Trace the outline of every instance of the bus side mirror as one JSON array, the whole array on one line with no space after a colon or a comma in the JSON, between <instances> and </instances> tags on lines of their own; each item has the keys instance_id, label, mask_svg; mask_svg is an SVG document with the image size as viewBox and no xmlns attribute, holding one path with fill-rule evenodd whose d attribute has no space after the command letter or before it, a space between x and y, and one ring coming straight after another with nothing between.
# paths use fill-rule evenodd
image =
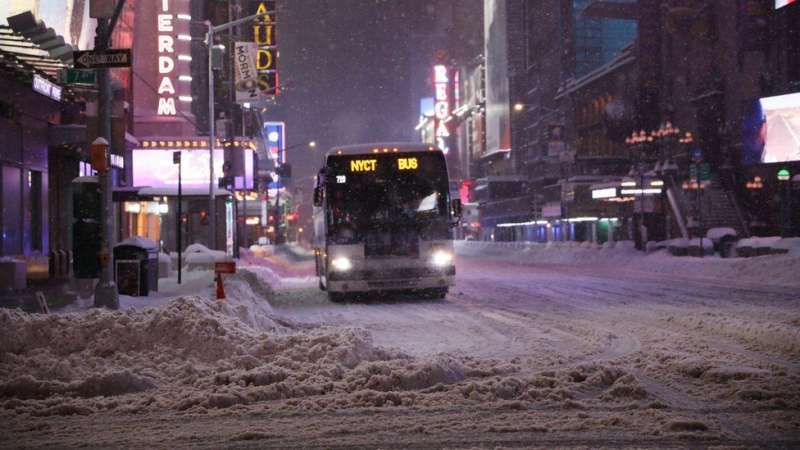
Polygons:
<instances>
[{"instance_id":1,"label":"bus side mirror","mask_svg":"<svg viewBox=\"0 0 800 450\"><path fill-rule=\"evenodd\" d=\"M317 207L321 207L323 202L323 191L321 187L318 186L314 188L313 197L313 206Z\"/></svg>"},{"instance_id":2,"label":"bus side mirror","mask_svg":"<svg viewBox=\"0 0 800 450\"><path fill-rule=\"evenodd\" d=\"M461 219L462 213L462 204L460 199L454 199L452 200L451 201L451 210L452 216L456 219Z\"/></svg>"}]
</instances>

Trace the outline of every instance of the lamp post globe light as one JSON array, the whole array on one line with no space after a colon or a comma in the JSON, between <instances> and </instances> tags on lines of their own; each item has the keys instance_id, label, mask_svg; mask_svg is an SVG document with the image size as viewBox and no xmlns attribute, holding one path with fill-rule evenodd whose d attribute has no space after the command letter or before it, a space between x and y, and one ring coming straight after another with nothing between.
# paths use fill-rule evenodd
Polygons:
<instances>
[{"instance_id":1,"label":"lamp post globe light","mask_svg":"<svg viewBox=\"0 0 800 450\"><path fill-rule=\"evenodd\" d=\"M638 178L639 204L638 239L636 239L637 249L642 250L646 250L647 229L644 222L645 218L644 211L645 207L644 200L644 177L646 166L645 155L648 144L653 142L655 136L651 133L649 134L642 129L639 132L635 131L624 141L631 147L631 160L632 164L631 168L630 175Z\"/></svg>"}]
</instances>

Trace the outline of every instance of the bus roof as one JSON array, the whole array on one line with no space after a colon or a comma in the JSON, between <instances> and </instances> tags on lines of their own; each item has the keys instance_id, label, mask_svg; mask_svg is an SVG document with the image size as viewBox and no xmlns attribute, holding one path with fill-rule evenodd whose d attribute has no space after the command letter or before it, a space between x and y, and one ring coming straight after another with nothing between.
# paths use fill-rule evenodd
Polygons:
<instances>
[{"instance_id":1,"label":"bus roof","mask_svg":"<svg viewBox=\"0 0 800 450\"><path fill-rule=\"evenodd\" d=\"M346 155L358 155L378 153L407 152L419 152L436 151L440 152L442 151L432 144L408 142L379 142L377 143L359 144L355 145L341 146L334 147L327 152L325 156Z\"/></svg>"}]
</instances>

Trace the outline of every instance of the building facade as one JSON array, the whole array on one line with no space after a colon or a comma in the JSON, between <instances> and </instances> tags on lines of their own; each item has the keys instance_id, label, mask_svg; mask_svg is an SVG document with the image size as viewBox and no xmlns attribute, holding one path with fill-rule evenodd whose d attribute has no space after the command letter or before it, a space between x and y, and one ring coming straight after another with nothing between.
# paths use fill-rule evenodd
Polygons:
<instances>
[{"instance_id":1,"label":"building facade","mask_svg":"<svg viewBox=\"0 0 800 450\"><path fill-rule=\"evenodd\" d=\"M793 182L779 183L777 172L785 179L797 173L797 161L775 152L780 130L769 126L770 108L782 104L784 117L794 114L793 94L798 92L798 66L787 62L797 56L798 4L777 8L773 2L757 0L730 2L708 0L700 2L656 0L622 1L564 1L525 1L514 10L526 12L508 18L509 3L486 1L487 105L487 153L504 153L499 162L488 160L484 167L484 192L489 192L493 174L503 174L509 188L497 196L487 195L481 201L482 237L497 240L585 240L634 239L642 249L647 241L703 236L710 228L734 228L740 235L785 233L796 228L796 191ZM522 39L513 33L519 16L524 17ZM508 107L496 107L499 96Z\"/></svg>"}]
</instances>

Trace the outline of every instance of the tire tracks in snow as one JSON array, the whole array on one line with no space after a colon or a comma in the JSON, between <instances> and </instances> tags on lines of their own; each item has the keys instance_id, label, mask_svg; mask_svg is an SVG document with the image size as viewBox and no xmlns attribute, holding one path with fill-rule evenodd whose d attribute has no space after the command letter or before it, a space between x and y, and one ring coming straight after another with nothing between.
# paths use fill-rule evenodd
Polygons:
<instances>
[{"instance_id":1,"label":"tire tracks in snow","mask_svg":"<svg viewBox=\"0 0 800 450\"><path fill-rule=\"evenodd\" d=\"M589 280L579 274L580 282L570 285L550 283L544 284L531 283L531 278L546 278L546 274L528 267L526 281L522 286L513 276L503 280L502 287L494 286L494 298L513 299L500 305L481 300L480 291L488 284L478 275L463 285L469 293L463 300L486 308L491 307L538 323L548 314L548 321L566 320L584 324L595 333L606 336L609 342L597 353L589 353L570 361L568 367L591 363L614 362L622 363L629 372L633 374L648 393L668 405L671 410L688 412L701 415L723 410L727 407L719 401L695 398L646 374L624 359L641 351L643 347L638 335L653 336L654 329L676 335L689 329L677 330L664 326L659 317L670 308L679 309L687 306L706 307L706 302L716 302L720 293L714 288L701 288L665 282L660 284L653 280L631 282L594 276ZM735 354L750 361L796 369L797 365L789 361L749 350L738 344L721 343L717 336L695 331L691 337L719 351ZM764 438L764 432L748 425L746 421L736 419L731 415L721 416L717 414L714 418L723 430L738 439ZM778 299L768 297L764 299L762 290L734 288L732 303L736 306L765 300L773 305L786 304L785 292L777 292ZM648 298L646 304L637 304L626 325L619 311L609 312L609 308L618 308L642 298L642 292L658 299L657 304ZM769 440L781 439L780 433L768 432ZM547 306L534 313L528 311L539 305ZM572 333L575 338L586 338L584 333ZM591 316L592 320L585 320L584 316ZM595 344L589 339L586 344Z\"/></svg>"}]
</instances>

